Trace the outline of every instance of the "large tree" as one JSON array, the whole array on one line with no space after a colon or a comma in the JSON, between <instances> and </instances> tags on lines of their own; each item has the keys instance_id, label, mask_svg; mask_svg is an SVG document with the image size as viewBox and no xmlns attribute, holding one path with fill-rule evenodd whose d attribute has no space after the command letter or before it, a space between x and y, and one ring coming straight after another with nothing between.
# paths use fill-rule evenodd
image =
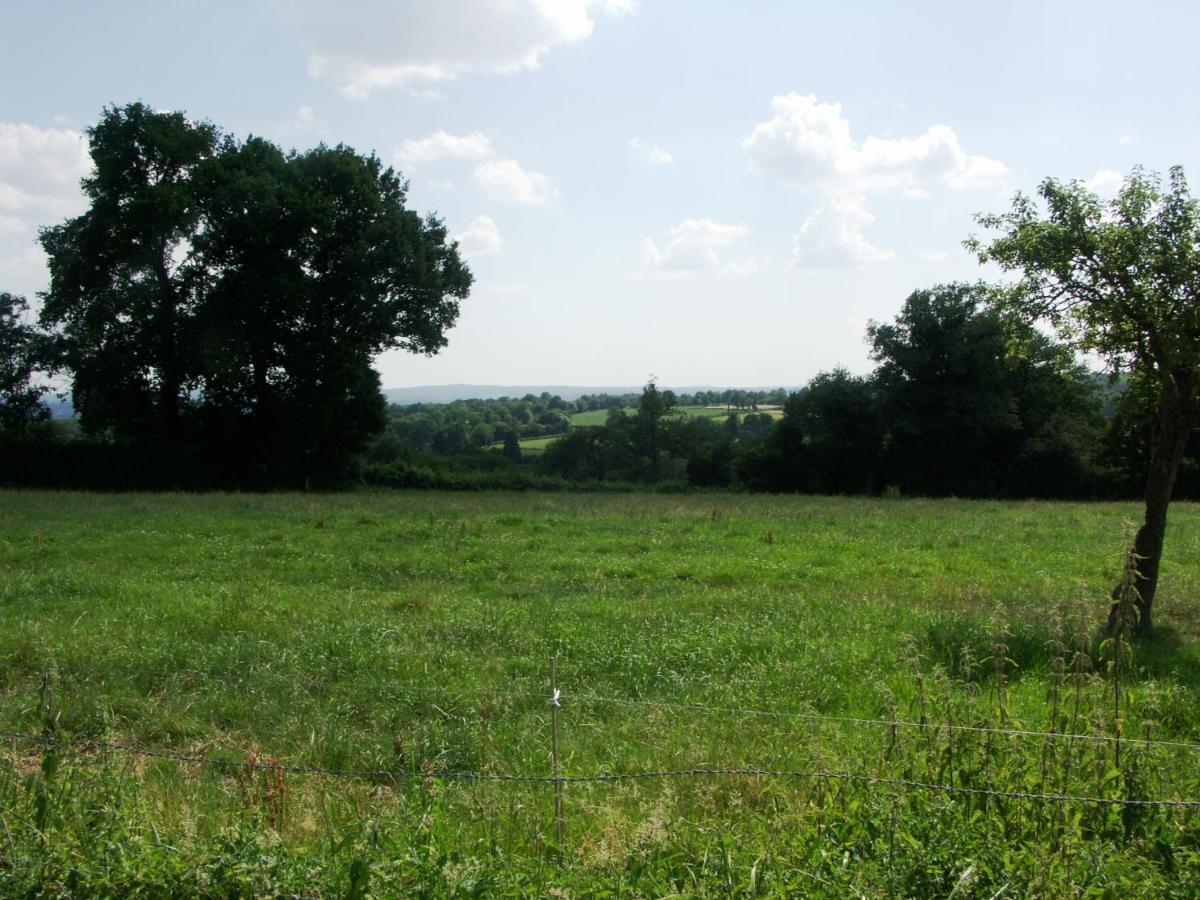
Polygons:
<instances>
[{"instance_id":1,"label":"large tree","mask_svg":"<svg viewBox=\"0 0 1200 900\"><path fill-rule=\"evenodd\" d=\"M1181 460L1200 411L1200 211L1189 193L1182 168L1171 169L1167 183L1139 168L1132 170L1115 199L1105 202L1079 182L1043 181L1038 191L1043 203L1018 193L1009 212L977 217L983 227L1001 233L987 242L973 237L966 243L980 258L1020 277L1003 296L1002 304L1031 321L1046 320L1077 349L1101 355L1115 372L1134 371L1156 386L1154 425L1145 490L1145 517L1135 537L1137 631L1150 632L1169 506Z\"/></svg>"},{"instance_id":2,"label":"large tree","mask_svg":"<svg viewBox=\"0 0 1200 900\"><path fill-rule=\"evenodd\" d=\"M443 346L472 278L440 221L406 209L406 183L391 169L342 145L289 154L259 137L240 142L209 125L135 104L107 110L89 134L96 173L83 182L91 206L83 215L42 233L52 275L42 322L59 331L84 428L123 439L199 450L226 475L267 484L336 475L350 455L385 424L385 406L371 360L388 348L431 354Z\"/></svg>"},{"instance_id":3,"label":"large tree","mask_svg":"<svg viewBox=\"0 0 1200 900\"><path fill-rule=\"evenodd\" d=\"M1087 467L1076 442L1069 440L1077 431L1099 426L1097 403L1070 353L1025 323L993 308L993 291L983 284L942 284L911 294L893 323L871 323L868 332L873 358L880 364L873 377L887 434L883 483L897 483L907 492L977 496L1008 494L1064 496L1080 492L1080 469ZM1058 484L1030 476L1054 471ZM1044 432L1051 421L1060 439Z\"/></svg>"}]
</instances>

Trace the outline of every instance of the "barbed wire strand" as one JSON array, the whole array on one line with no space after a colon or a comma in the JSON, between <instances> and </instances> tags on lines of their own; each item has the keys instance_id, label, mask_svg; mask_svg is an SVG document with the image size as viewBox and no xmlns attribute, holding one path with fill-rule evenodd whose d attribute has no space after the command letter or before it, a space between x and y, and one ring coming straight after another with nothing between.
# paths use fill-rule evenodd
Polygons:
<instances>
[{"instance_id":1,"label":"barbed wire strand","mask_svg":"<svg viewBox=\"0 0 1200 900\"><path fill-rule=\"evenodd\" d=\"M721 714L835 723L882 728L926 729L1008 736L1033 739L1079 741L1101 743L1122 743L1135 746L1161 747L1200 753L1200 743L1098 734L1044 731L930 721L925 723L909 720L894 720L791 711L614 697L583 692L570 694L570 699L595 703ZM201 670L152 670L134 669L122 670L64 667L63 672L85 672L96 675L145 675L161 677L193 676L203 678L245 680L256 677L272 677L292 684L327 687L340 682L326 679L294 679L271 670L253 670L246 673L224 672L205 672ZM544 703L544 695L533 690L515 691L484 685L474 688L455 688L402 680L392 681L383 676L378 679L401 693L409 691L413 694L438 694L446 696L475 697L486 695Z\"/></svg>"},{"instance_id":2,"label":"barbed wire strand","mask_svg":"<svg viewBox=\"0 0 1200 900\"><path fill-rule=\"evenodd\" d=\"M890 720L785 711L754 709L626 698L615 698L584 694L573 694L573 698L604 703L731 714L741 714L822 722L863 725L885 728L925 729L935 731L946 729L958 732L991 734L1033 738L1071 740L1111 743L1119 741L1124 744L1167 747L1200 753L1200 744L1185 742L1107 735L1061 732L1053 732L929 721L925 723L909 720Z\"/></svg>"},{"instance_id":3,"label":"barbed wire strand","mask_svg":"<svg viewBox=\"0 0 1200 900\"><path fill-rule=\"evenodd\" d=\"M835 780L899 788L908 788L960 795L983 796L1005 799L1129 807L1200 808L1200 800L1112 798L1080 795L997 790L857 773L816 770L765 769L749 767L700 767L575 775L541 775L489 773L459 770L433 770L418 772L403 772L392 770L352 770L249 760L243 762L210 759L202 755L180 754L99 740L79 743L85 749L105 750L233 770L268 770L294 774L349 778L369 778L395 780L422 780L526 783L539 784L574 784L705 777L737 777ZM76 744L59 738L0 731L0 737L46 747L72 748Z\"/></svg>"}]
</instances>

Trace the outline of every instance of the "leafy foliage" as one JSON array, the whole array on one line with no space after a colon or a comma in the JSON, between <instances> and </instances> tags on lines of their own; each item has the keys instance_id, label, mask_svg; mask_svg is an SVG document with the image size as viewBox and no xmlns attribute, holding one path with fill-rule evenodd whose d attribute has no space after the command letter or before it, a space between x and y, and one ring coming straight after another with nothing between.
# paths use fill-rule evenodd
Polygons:
<instances>
[{"instance_id":1,"label":"leafy foliage","mask_svg":"<svg viewBox=\"0 0 1200 900\"><path fill-rule=\"evenodd\" d=\"M34 382L35 372L42 366L47 349L45 339L30 325L23 321L23 315L29 310L26 300L8 293L0 292L0 435L10 435L24 432L30 423L48 418L50 412L41 399L48 389Z\"/></svg>"}]
</instances>

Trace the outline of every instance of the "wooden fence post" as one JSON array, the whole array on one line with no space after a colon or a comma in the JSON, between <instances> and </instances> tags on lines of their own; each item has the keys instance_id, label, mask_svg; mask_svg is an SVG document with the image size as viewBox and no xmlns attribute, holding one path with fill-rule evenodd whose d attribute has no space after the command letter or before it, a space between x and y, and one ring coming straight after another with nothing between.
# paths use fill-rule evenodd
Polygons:
<instances>
[{"instance_id":1,"label":"wooden fence post","mask_svg":"<svg viewBox=\"0 0 1200 900\"><path fill-rule=\"evenodd\" d=\"M561 864L562 859L565 835L565 824L563 806L563 783L561 779L561 772L558 747L558 713L560 706L560 694L557 685L556 665L557 657L553 655L550 660L551 716L551 744L552 764L555 794L554 801L555 823L555 834L558 860Z\"/></svg>"}]
</instances>

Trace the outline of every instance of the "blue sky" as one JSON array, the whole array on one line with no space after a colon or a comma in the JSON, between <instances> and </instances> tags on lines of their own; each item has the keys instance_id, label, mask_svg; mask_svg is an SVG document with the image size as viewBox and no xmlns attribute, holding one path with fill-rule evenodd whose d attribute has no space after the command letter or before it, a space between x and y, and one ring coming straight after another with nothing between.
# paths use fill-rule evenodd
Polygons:
<instances>
[{"instance_id":1,"label":"blue sky","mask_svg":"<svg viewBox=\"0 0 1200 900\"><path fill-rule=\"evenodd\" d=\"M1193 113L1200 13L1188 3L932 3L668 2L661 0L465 0L53 3L10 0L0 7L0 80L9 88L0 95L0 288L32 295L46 285L35 229L81 211L77 182L89 165L80 135L107 104L138 100L212 121L235 135L261 134L291 148L341 141L397 165L410 179L411 205L440 215L459 238L478 280L445 349L434 359L391 352L378 360L385 386L462 382L514 384L638 384L654 373L663 384L797 385L833 365L868 370L865 324L894 316L909 291L939 282L987 276L961 248L977 212L1005 209L1014 190L1032 191L1044 176L1084 179L1104 194L1134 165L1199 171L1200 127Z\"/></svg>"}]
</instances>

